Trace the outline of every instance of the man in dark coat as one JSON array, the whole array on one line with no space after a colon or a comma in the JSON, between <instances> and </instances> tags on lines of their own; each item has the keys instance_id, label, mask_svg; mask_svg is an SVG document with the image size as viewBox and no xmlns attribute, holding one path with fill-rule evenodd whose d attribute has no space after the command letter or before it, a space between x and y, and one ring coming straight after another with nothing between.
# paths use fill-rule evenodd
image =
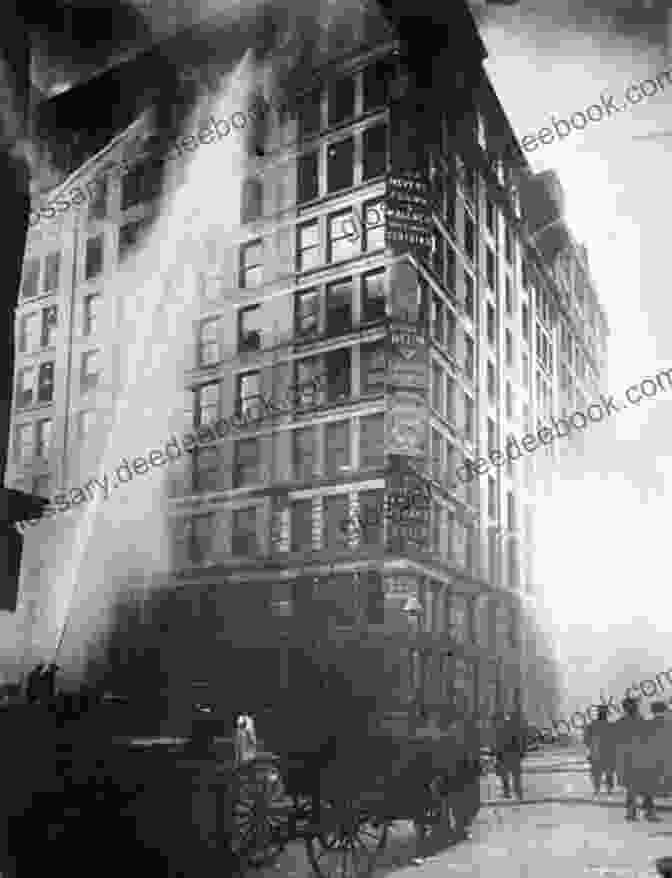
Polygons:
<instances>
[{"instance_id":1,"label":"man in dark coat","mask_svg":"<svg viewBox=\"0 0 672 878\"><path fill-rule=\"evenodd\" d=\"M502 783L504 798L511 798L511 779L517 797L521 802L523 797L522 784L522 759L526 751L524 725L521 713L516 713L512 715L500 714L495 718L495 757L496 761L495 770Z\"/></svg>"},{"instance_id":2,"label":"man in dark coat","mask_svg":"<svg viewBox=\"0 0 672 878\"><path fill-rule=\"evenodd\" d=\"M639 711L639 701L629 695L621 702L625 715L613 724L617 774L626 790L626 821L634 821L638 819L637 806L637 796L642 795L642 805L647 821L658 822L659 818L656 813L653 798L655 779L651 771L642 770L640 763L642 759L641 754L645 753L646 741L655 731L655 725L643 719Z\"/></svg>"},{"instance_id":3,"label":"man in dark coat","mask_svg":"<svg viewBox=\"0 0 672 878\"><path fill-rule=\"evenodd\" d=\"M603 774L608 794L613 792L615 768L614 763L615 759L614 748L611 740L612 734L612 725L608 720L608 708L605 704L597 707L598 717L586 727L584 734L584 742L589 752L589 756L591 775L595 796L599 795Z\"/></svg>"}]
</instances>

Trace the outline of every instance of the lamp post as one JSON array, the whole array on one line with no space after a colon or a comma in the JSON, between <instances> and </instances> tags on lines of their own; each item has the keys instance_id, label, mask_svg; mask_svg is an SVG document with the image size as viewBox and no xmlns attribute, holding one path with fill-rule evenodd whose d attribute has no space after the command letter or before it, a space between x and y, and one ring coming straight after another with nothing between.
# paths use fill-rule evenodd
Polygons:
<instances>
[{"instance_id":1,"label":"lamp post","mask_svg":"<svg viewBox=\"0 0 672 878\"><path fill-rule=\"evenodd\" d=\"M421 713L424 713L424 669L421 657L422 653L420 648L421 628L421 621L424 614L424 607L416 595L410 595L403 606L403 610L414 633L415 646L412 651L411 666L413 673L414 690L413 697L413 724L416 725ZM418 680L415 679L416 653L418 661Z\"/></svg>"}]
</instances>

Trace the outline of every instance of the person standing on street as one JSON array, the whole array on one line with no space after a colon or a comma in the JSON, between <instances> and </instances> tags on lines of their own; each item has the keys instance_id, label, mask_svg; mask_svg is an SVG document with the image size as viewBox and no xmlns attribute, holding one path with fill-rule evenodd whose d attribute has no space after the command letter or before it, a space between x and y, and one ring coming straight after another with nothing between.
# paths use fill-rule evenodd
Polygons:
<instances>
[{"instance_id":1,"label":"person standing on street","mask_svg":"<svg viewBox=\"0 0 672 878\"><path fill-rule=\"evenodd\" d=\"M511 779L515 794L521 802L523 798L522 783L522 759L526 751L525 738L522 715L518 712L512 715L500 714L495 716L495 772L501 780L504 798L511 798Z\"/></svg>"},{"instance_id":2,"label":"person standing on street","mask_svg":"<svg viewBox=\"0 0 672 878\"><path fill-rule=\"evenodd\" d=\"M622 701L624 715L614 725L614 736L616 751L616 765L618 775L626 790L626 810L625 819L630 822L638 820L637 797L642 796L642 807L647 821L658 822L660 818L656 814L653 798L652 778L650 772L640 770L640 764L647 737L651 736L651 723L644 720L639 711L639 701L629 696Z\"/></svg>"},{"instance_id":3,"label":"person standing on street","mask_svg":"<svg viewBox=\"0 0 672 878\"><path fill-rule=\"evenodd\" d=\"M609 737L611 730L608 718L608 708L605 704L597 707L598 717L586 727L584 734L584 743L588 750L588 757L590 764L591 777L595 796L599 796L603 774L608 794L612 793L614 786L614 754Z\"/></svg>"}]
</instances>

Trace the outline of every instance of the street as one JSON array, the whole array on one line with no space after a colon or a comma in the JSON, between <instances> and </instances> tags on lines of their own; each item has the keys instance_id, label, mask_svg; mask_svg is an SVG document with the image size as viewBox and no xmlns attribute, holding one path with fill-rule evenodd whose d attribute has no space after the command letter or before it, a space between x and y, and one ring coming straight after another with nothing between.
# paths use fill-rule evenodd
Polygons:
<instances>
[{"instance_id":1,"label":"street","mask_svg":"<svg viewBox=\"0 0 672 878\"><path fill-rule=\"evenodd\" d=\"M603 793L594 801L582 747L529 755L525 761L524 788L526 799L522 804L501 798L498 779L491 773L481 781L483 806L472 828L472 839L449 849L419 865L410 862L415 855L413 831L409 823L399 821L391 828L389 845L381 856L374 874L376 878L386 875L443 878L448 875L496 876L501 878L575 878L582 876L601 878L639 878L656 875L655 859L672 853L672 802L659 801L661 823L649 823L643 820L630 824L624 821L624 793L621 789L609 797ZM307 878L312 874L301 844L292 844L275 866L258 873L264 878L282 875L291 878Z\"/></svg>"}]
</instances>

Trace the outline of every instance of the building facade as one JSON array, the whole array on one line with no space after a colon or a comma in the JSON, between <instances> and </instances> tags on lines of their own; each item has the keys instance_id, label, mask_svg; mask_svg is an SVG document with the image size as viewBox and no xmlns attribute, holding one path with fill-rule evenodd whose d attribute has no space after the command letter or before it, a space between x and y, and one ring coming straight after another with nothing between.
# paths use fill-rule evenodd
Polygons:
<instances>
[{"instance_id":1,"label":"building facade","mask_svg":"<svg viewBox=\"0 0 672 878\"><path fill-rule=\"evenodd\" d=\"M389 703L480 717L526 702L521 687L525 602L534 597L533 518L536 459L511 460L469 480L459 476L541 422L595 392L603 375L606 323L590 281L584 252L572 240L551 247L542 215L551 184L534 178L482 67L485 50L470 17L460 15L453 37L461 52L443 51L428 73L415 62L423 47L392 21L377 38L298 78L289 112L269 111L250 137L247 173L241 180L241 214L234 247L215 248L199 271L201 299L184 380L184 430L204 428L227 416L239 417L237 430L168 467L165 513L171 521L172 567L151 596L137 580L123 599L118 630L94 672L110 686L132 688L145 672L173 716L183 716L200 685L217 701L218 669L235 653L247 682L268 694L296 687L291 644L298 626L317 626L316 606L331 638L380 636L397 655ZM52 195L104 178L91 197L31 232L16 323L18 347L9 485L52 497L87 483L112 415L122 353L113 340L120 304L109 292L111 280L156 213L160 166L141 156L152 127L144 115L71 175ZM41 658L31 648L49 602L49 540L59 541L53 521L28 533L18 617L24 663ZM263 398L292 402L247 425L245 417ZM161 654L160 672L147 653Z\"/></svg>"}]
</instances>

